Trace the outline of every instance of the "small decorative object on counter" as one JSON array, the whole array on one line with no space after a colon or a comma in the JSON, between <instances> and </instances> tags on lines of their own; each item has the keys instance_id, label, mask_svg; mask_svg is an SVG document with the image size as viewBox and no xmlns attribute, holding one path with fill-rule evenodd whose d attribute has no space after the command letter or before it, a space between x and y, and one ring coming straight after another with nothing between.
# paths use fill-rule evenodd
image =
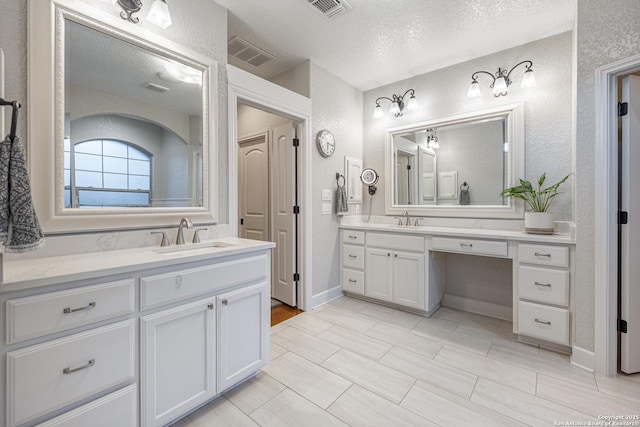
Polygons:
<instances>
[{"instance_id":1,"label":"small decorative object on counter","mask_svg":"<svg viewBox=\"0 0 640 427\"><path fill-rule=\"evenodd\" d=\"M532 182L520 179L520 185L505 189L501 193L502 196L517 198L525 201L527 210L525 213L525 232L533 234L553 234L555 226L555 221L554 214L548 210L552 202L559 193L558 187L568 179L571 174L566 175L565 177L553 185L543 188L547 173L543 173L537 180L537 188L533 188Z\"/></svg>"}]
</instances>

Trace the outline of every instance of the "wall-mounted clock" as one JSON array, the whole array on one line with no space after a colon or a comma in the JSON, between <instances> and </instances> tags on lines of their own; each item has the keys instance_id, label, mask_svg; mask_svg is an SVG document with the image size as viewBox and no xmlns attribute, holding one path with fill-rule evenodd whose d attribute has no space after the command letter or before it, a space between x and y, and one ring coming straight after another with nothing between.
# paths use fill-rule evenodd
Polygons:
<instances>
[{"instance_id":1,"label":"wall-mounted clock","mask_svg":"<svg viewBox=\"0 0 640 427\"><path fill-rule=\"evenodd\" d=\"M336 146L335 138L329 130L323 130L318 132L316 141L318 150L323 157L330 157L334 153Z\"/></svg>"}]
</instances>

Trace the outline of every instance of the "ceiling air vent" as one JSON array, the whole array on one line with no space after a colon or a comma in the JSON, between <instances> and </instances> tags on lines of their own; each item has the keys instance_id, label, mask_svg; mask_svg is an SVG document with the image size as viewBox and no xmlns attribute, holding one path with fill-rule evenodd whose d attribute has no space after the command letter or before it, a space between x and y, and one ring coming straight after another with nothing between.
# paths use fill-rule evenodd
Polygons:
<instances>
[{"instance_id":1,"label":"ceiling air vent","mask_svg":"<svg viewBox=\"0 0 640 427\"><path fill-rule=\"evenodd\" d=\"M143 87L147 89L161 93L164 93L169 91L171 89L151 82L147 82Z\"/></svg>"},{"instance_id":2,"label":"ceiling air vent","mask_svg":"<svg viewBox=\"0 0 640 427\"><path fill-rule=\"evenodd\" d=\"M307 0L309 4L319 11L328 18L332 18L338 15L351 10L351 6L344 0Z\"/></svg>"},{"instance_id":3,"label":"ceiling air vent","mask_svg":"<svg viewBox=\"0 0 640 427\"><path fill-rule=\"evenodd\" d=\"M274 56L255 46L243 39L235 35L228 43L228 55L234 57L241 61L249 64L255 67L257 67L274 58Z\"/></svg>"}]
</instances>

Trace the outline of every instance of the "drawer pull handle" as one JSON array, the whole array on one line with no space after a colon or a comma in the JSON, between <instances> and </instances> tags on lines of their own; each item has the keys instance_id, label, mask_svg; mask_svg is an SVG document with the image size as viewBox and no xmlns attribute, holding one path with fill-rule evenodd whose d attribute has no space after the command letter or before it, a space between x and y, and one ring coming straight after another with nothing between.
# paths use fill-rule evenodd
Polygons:
<instances>
[{"instance_id":1,"label":"drawer pull handle","mask_svg":"<svg viewBox=\"0 0 640 427\"><path fill-rule=\"evenodd\" d=\"M543 324L545 325L549 325L550 327L551 323L550 321L539 320L541 319L536 318L533 320L537 323Z\"/></svg>"},{"instance_id":2,"label":"drawer pull handle","mask_svg":"<svg viewBox=\"0 0 640 427\"><path fill-rule=\"evenodd\" d=\"M63 369L63 374L70 374L87 368L91 367L95 365L95 359L90 359L87 364L74 368L72 368L68 367Z\"/></svg>"},{"instance_id":3,"label":"drawer pull handle","mask_svg":"<svg viewBox=\"0 0 640 427\"><path fill-rule=\"evenodd\" d=\"M353 283L357 283L357 280L349 279L349 282Z\"/></svg>"},{"instance_id":4,"label":"drawer pull handle","mask_svg":"<svg viewBox=\"0 0 640 427\"><path fill-rule=\"evenodd\" d=\"M534 255L538 257L542 257L551 258L551 254L549 253L541 253L535 252Z\"/></svg>"},{"instance_id":5,"label":"drawer pull handle","mask_svg":"<svg viewBox=\"0 0 640 427\"><path fill-rule=\"evenodd\" d=\"M349 258L354 258L352 259L358 258L356 257L358 256L354 255L349 254L349 256L348 254Z\"/></svg>"},{"instance_id":6,"label":"drawer pull handle","mask_svg":"<svg viewBox=\"0 0 640 427\"><path fill-rule=\"evenodd\" d=\"M228 306L228 301L227 299L223 299L222 302L222 304L226 306L227 304Z\"/></svg>"},{"instance_id":7,"label":"drawer pull handle","mask_svg":"<svg viewBox=\"0 0 640 427\"><path fill-rule=\"evenodd\" d=\"M460 244L461 247L465 247L472 248L473 246L473 244L469 244L461 243Z\"/></svg>"},{"instance_id":8,"label":"drawer pull handle","mask_svg":"<svg viewBox=\"0 0 640 427\"><path fill-rule=\"evenodd\" d=\"M536 282L533 283L537 286L549 287L553 286L549 283L541 283L536 281Z\"/></svg>"},{"instance_id":9,"label":"drawer pull handle","mask_svg":"<svg viewBox=\"0 0 640 427\"><path fill-rule=\"evenodd\" d=\"M347 236L350 238L348 239L357 239L357 236L351 235Z\"/></svg>"},{"instance_id":10,"label":"drawer pull handle","mask_svg":"<svg viewBox=\"0 0 640 427\"><path fill-rule=\"evenodd\" d=\"M95 302L90 302L89 304L83 307L75 308L73 309L69 307L63 309L63 313L66 314L72 313L80 311L87 310L95 308L96 304Z\"/></svg>"}]
</instances>

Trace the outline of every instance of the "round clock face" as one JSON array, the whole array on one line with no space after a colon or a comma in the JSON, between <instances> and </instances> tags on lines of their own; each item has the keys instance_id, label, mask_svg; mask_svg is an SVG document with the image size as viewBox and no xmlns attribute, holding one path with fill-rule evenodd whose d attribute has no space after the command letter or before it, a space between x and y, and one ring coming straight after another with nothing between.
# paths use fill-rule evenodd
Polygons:
<instances>
[{"instance_id":1,"label":"round clock face","mask_svg":"<svg viewBox=\"0 0 640 427\"><path fill-rule=\"evenodd\" d=\"M321 155L325 157L329 157L334 153L335 149L335 139L333 135L327 130L323 130L318 133L317 138L317 147Z\"/></svg>"}]
</instances>

